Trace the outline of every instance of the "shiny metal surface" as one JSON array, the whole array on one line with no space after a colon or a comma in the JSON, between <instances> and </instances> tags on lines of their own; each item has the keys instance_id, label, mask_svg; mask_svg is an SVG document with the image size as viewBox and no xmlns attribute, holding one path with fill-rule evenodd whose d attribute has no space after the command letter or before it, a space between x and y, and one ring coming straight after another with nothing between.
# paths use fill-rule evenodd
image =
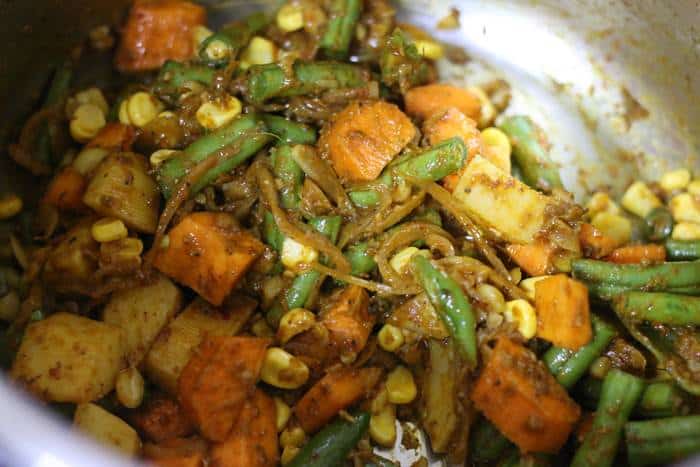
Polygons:
<instances>
[{"instance_id":1,"label":"shiny metal surface","mask_svg":"<svg viewBox=\"0 0 700 467\"><path fill-rule=\"evenodd\" d=\"M553 157L561 166L565 184L579 196L604 184L618 190L636 176L653 179L664 169L683 165L700 169L700 73L700 3L695 0L435 0L401 1L401 19L434 31L437 38L465 48L474 60L464 68L441 64L442 78L456 83L479 84L501 76L513 85L512 111L530 113L543 127L551 139ZM7 2L0 4L0 98L0 143L11 130L18 117L23 117L45 79L47 67L87 27L119 18L125 0L82 1L34 0L30 2ZM62 429L0 379L0 405L5 416L0 421L0 465L60 466L65 465L124 465L124 461L102 457L99 449L82 443ZM220 23L274 2L208 1L214 23ZM32 184L0 156L0 192ZM460 30L436 31L434 25L453 5L461 11ZM408 466L419 454L399 447L392 451Z\"/></svg>"}]
</instances>

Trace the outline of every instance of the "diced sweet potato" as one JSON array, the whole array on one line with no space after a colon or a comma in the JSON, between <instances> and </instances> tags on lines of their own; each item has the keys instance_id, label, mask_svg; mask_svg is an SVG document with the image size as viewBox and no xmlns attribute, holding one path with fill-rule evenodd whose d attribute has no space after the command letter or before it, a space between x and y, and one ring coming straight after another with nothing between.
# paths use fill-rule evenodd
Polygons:
<instances>
[{"instance_id":1,"label":"diced sweet potato","mask_svg":"<svg viewBox=\"0 0 700 467\"><path fill-rule=\"evenodd\" d=\"M531 276L535 276L544 275L552 272L553 267L552 262L555 250L552 245L545 241L539 240L534 243L522 245L523 244L510 244L506 246L506 250L515 263Z\"/></svg>"},{"instance_id":2,"label":"diced sweet potato","mask_svg":"<svg viewBox=\"0 0 700 467\"><path fill-rule=\"evenodd\" d=\"M592 331L590 321L590 315L587 286L563 274L558 274L539 281L535 285L535 300L538 324L537 329L537 336L559 346L575 350L588 343L592 337Z\"/></svg>"},{"instance_id":3,"label":"diced sweet potato","mask_svg":"<svg viewBox=\"0 0 700 467\"><path fill-rule=\"evenodd\" d=\"M87 186L87 181L79 172L69 166L64 168L51 180L43 197L43 202L53 206L61 210L78 211L86 209L83 199L84 192Z\"/></svg>"},{"instance_id":4,"label":"diced sweet potato","mask_svg":"<svg viewBox=\"0 0 700 467\"><path fill-rule=\"evenodd\" d=\"M664 262L666 258L666 251L664 245L654 244L644 244L640 245L631 245L614 249L606 259L611 262L619 264L648 264Z\"/></svg>"},{"instance_id":5,"label":"diced sweet potato","mask_svg":"<svg viewBox=\"0 0 700 467\"><path fill-rule=\"evenodd\" d=\"M165 248L159 248L154 260L155 267L177 281L192 288L205 299L215 305L220 305L258 257L264 251L264 245L258 240L240 227L232 216L226 213L198 212L187 216L168 233L169 245Z\"/></svg>"},{"instance_id":6,"label":"diced sweet potato","mask_svg":"<svg viewBox=\"0 0 700 467\"><path fill-rule=\"evenodd\" d=\"M254 392L269 341L268 339L245 337L217 336L206 338L183 370L178 383L178 398L186 414L195 424L204 437L213 441L222 441L227 438L243 407L244 403L250 399Z\"/></svg>"},{"instance_id":7,"label":"diced sweet potato","mask_svg":"<svg viewBox=\"0 0 700 467\"><path fill-rule=\"evenodd\" d=\"M405 104L407 113L411 115L422 119L426 119L437 112L444 111L449 108L454 107L471 119L478 120L481 112L481 103L477 96L476 96L466 89L446 84L430 84L423 86L415 87L409 90L405 96Z\"/></svg>"},{"instance_id":8,"label":"diced sweet potato","mask_svg":"<svg viewBox=\"0 0 700 467\"><path fill-rule=\"evenodd\" d=\"M506 337L500 337L477 381L471 394L471 398L475 405L501 432L524 452L533 452L556 453L564 444L580 416L580 408L568 395L566 391L554 378L532 352Z\"/></svg>"},{"instance_id":9,"label":"diced sweet potato","mask_svg":"<svg viewBox=\"0 0 700 467\"><path fill-rule=\"evenodd\" d=\"M276 409L274 401L258 388L250 400L246 402L237 420L236 425L231 434L225 441L212 446L209 465L213 467L276 467L279 457L279 451L276 424Z\"/></svg>"},{"instance_id":10,"label":"diced sweet potato","mask_svg":"<svg viewBox=\"0 0 700 467\"><path fill-rule=\"evenodd\" d=\"M111 150L122 151L131 151L133 143L136 137L136 131L132 126L114 122L110 122L100 130L97 134L85 147L97 147Z\"/></svg>"},{"instance_id":11,"label":"diced sweet potato","mask_svg":"<svg viewBox=\"0 0 700 467\"><path fill-rule=\"evenodd\" d=\"M134 412L130 419L134 427L148 439L156 443L161 443L167 440L187 436L193 433L194 427L190 420L186 417L179 404L174 400L164 396L157 396L149 401L143 406Z\"/></svg>"},{"instance_id":12,"label":"diced sweet potato","mask_svg":"<svg viewBox=\"0 0 700 467\"><path fill-rule=\"evenodd\" d=\"M588 223L582 223L580 227L579 238L584 257L597 259L609 255L618 245L618 241L611 237L607 236L597 229L592 225Z\"/></svg>"},{"instance_id":13,"label":"diced sweet potato","mask_svg":"<svg viewBox=\"0 0 700 467\"><path fill-rule=\"evenodd\" d=\"M321 322L329 331L331 344L339 355L356 355L363 349L366 344L374 323L374 315L369 315L369 297L365 289L356 285L350 285L337 292L332 298L329 306L321 315Z\"/></svg>"},{"instance_id":14,"label":"diced sweet potato","mask_svg":"<svg viewBox=\"0 0 700 467\"><path fill-rule=\"evenodd\" d=\"M190 58L194 52L194 42L192 38L192 31L195 26L206 24L206 12L204 8L193 3L180 0L137 0L132 6L126 24L123 28L121 42L115 58L117 69L124 72L133 72L157 69L168 60L184 61Z\"/></svg>"},{"instance_id":15,"label":"diced sweet potato","mask_svg":"<svg viewBox=\"0 0 700 467\"><path fill-rule=\"evenodd\" d=\"M337 174L342 178L349 181L368 181L376 179L388 163L414 138L416 130L409 118L394 104L381 101L373 102L354 102L347 106L343 111L336 115L323 132L319 142L320 149L327 153Z\"/></svg>"},{"instance_id":16,"label":"diced sweet potato","mask_svg":"<svg viewBox=\"0 0 700 467\"><path fill-rule=\"evenodd\" d=\"M297 403L294 408L294 412L300 424L306 433L314 433L336 416L339 411L349 406L368 394L370 390L374 387L381 377L383 372L380 368L349 368L345 367L328 373L311 387Z\"/></svg>"}]
</instances>

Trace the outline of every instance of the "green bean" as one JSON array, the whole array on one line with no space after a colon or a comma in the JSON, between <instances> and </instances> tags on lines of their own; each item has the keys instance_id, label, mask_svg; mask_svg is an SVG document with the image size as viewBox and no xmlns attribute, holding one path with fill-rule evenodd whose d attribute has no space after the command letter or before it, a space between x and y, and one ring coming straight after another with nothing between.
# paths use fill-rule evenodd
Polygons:
<instances>
[{"instance_id":1,"label":"green bean","mask_svg":"<svg viewBox=\"0 0 700 467\"><path fill-rule=\"evenodd\" d=\"M417 155L408 158L391 167L391 171L404 178L421 182L438 181L446 176L459 171L462 167L466 158L467 152L466 147L461 137L454 137L440 143Z\"/></svg>"},{"instance_id":2,"label":"green bean","mask_svg":"<svg viewBox=\"0 0 700 467\"><path fill-rule=\"evenodd\" d=\"M668 262L655 265L623 264L616 264L604 261L585 259L572 260L572 274L578 279L589 282L607 284L629 290L662 291L673 291L674 289L695 288L700 284L700 261L688 262Z\"/></svg>"},{"instance_id":3,"label":"green bean","mask_svg":"<svg viewBox=\"0 0 700 467\"><path fill-rule=\"evenodd\" d=\"M337 241L342 222L342 218L339 216L320 216L315 218L310 219L308 223L317 231L331 240L334 245Z\"/></svg>"},{"instance_id":4,"label":"green bean","mask_svg":"<svg viewBox=\"0 0 700 467\"><path fill-rule=\"evenodd\" d=\"M376 191L368 190L361 190L357 191L352 191L348 192L348 196L353 203L358 207L363 208L368 208L373 207L379 204L380 200L380 195Z\"/></svg>"},{"instance_id":5,"label":"green bean","mask_svg":"<svg viewBox=\"0 0 700 467\"><path fill-rule=\"evenodd\" d=\"M596 466L603 467L612 465L615 457L625 424L632 410L641 396L645 383L639 378L616 369L612 369L605 377L601 391L601 395L590 430L586 435L582 444L576 452L571 464L572 467Z\"/></svg>"},{"instance_id":6,"label":"green bean","mask_svg":"<svg viewBox=\"0 0 700 467\"><path fill-rule=\"evenodd\" d=\"M200 47L199 52L200 59L208 65L217 66L225 65L236 58L238 54L248 43L254 34L266 26L269 21L267 17L264 13L256 13L241 21L236 22L223 28L203 41ZM219 57L214 55L212 50L214 45L223 47L223 56Z\"/></svg>"},{"instance_id":7,"label":"green bean","mask_svg":"<svg viewBox=\"0 0 700 467\"><path fill-rule=\"evenodd\" d=\"M169 198L176 186L189 169L209 157L231 146L237 150L235 156L218 164L208 171L190 189L190 195L194 194L213 181L220 175L233 169L252 156L266 145L272 138L266 131L264 124L254 113L240 116L227 125L216 130L200 138L186 148L182 154L167 160L160 166L157 172L157 179L165 199Z\"/></svg>"},{"instance_id":8,"label":"green bean","mask_svg":"<svg viewBox=\"0 0 700 467\"><path fill-rule=\"evenodd\" d=\"M650 241L657 242L665 240L671 235L674 224L671 212L665 207L660 206L651 210L644 219L645 227L645 238Z\"/></svg>"},{"instance_id":9,"label":"green bean","mask_svg":"<svg viewBox=\"0 0 700 467\"><path fill-rule=\"evenodd\" d=\"M401 29L397 28L392 33L382 51L379 58L382 84L387 87L383 90L385 96L389 90L396 89L403 93L412 87L427 83L433 80L435 73L433 68L429 62L423 58L413 42Z\"/></svg>"},{"instance_id":10,"label":"green bean","mask_svg":"<svg viewBox=\"0 0 700 467\"><path fill-rule=\"evenodd\" d=\"M281 181L280 194L281 206L286 209L294 209L298 207L300 200L300 195L304 174L301 168L295 161L292 155L292 147L288 145L284 145L276 148L272 154L271 160L274 175Z\"/></svg>"},{"instance_id":11,"label":"green bean","mask_svg":"<svg viewBox=\"0 0 700 467\"><path fill-rule=\"evenodd\" d=\"M491 422L482 417L473 427L471 431L469 444L470 448L469 453L472 463L493 465L510 448L514 446Z\"/></svg>"},{"instance_id":12,"label":"green bean","mask_svg":"<svg viewBox=\"0 0 700 467\"><path fill-rule=\"evenodd\" d=\"M279 253L281 253L284 239L284 236L275 222L273 215L269 211L265 211L263 222L263 237L266 243Z\"/></svg>"},{"instance_id":13,"label":"green bean","mask_svg":"<svg viewBox=\"0 0 700 467\"><path fill-rule=\"evenodd\" d=\"M635 467L650 465L667 465L685 458L700 451L700 415L675 417L648 421L637 421L627 423L625 427L625 437L629 464Z\"/></svg>"},{"instance_id":14,"label":"green bean","mask_svg":"<svg viewBox=\"0 0 700 467\"><path fill-rule=\"evenodd\" d=\"M250 68L247 89L247 96L250 101L256 104L261 104L272 98L315 94L329 89L356 88L366 86L368 78L366 72L357 66L348 64L331 62L306 62L296 61L289 71L277 64L258 65Z\"/></svg>"},{"instance_id":15,"label":"green bean","mask_svg":"<svg viewBox=\"0 0 700 467\"><path fill-rule=\"evenodd\" d=\"M559 173L559 170L550 158L546 144L543 140L542 130L527 116L514 116L505 119L500 126L501 130L508 135L512 142L514 159L520 169L524 182L534 188L549 191L555 188L563 188Z\"/></svg>"},{"instance_id":16,"label":"green bean","mask_svg":"<svg viewBox=\"0 0 700 467\"><path fill-rule=\"evenodd\" d=\"M700 241L686 241L667 239L665 243L667 258L671 260L694 260L700 258Z\"/></svg>"},{"instance_id":17,"label":"green bean","mask_svg":"<svg viewBox=\"0 0 700 467\"><path fill-rule=\"evenodd\" d=\"M632 321L648 321L654 323L683 326L684 325L700 325L700 297L695 297L665 293L637 292L627 292L615 297L613 301L614 308L617 313Z\"/></svg>"},{"instance_id":18,"label":"green bean","mask_svg":"<svg viewBox=\"0 0 700 467\"><path fill-rule=\"evenodd\" d=\"M620 295L632 290L639 289L634 287L614 285L607 283L595 283L588 282L586 284L590 294L604 300L611 300ZM664 291L669 293L685 295L700 295L700 285L695 286L665 288Z\"/></svg>"},{"instance_id":19,"label":"green bean","mask_svg":"<svg viewBox=\"0 0 700 467\"><path fill-rule=\"evenodd\" d=\"M362 0L333 0L330 7L330 18L327 24L326 30L321 39L319 45L321 49L327 57L338 60L342 60L346 58L348 54L351 41L355 33L355 28L361 14Z\"/></svg>"},{"instance_id":20,"label":"green bean","mask_svg":"<svg viewBox=\"0 0 700 467\"><path fill-rule=\"evenodd\" d=\"M288 463L286 467L334 467L343 465L348 455L368 429L370 417L369 413L361 412L350 421L340 417L313 436L307 444L303 446L298 454Z\"/></svg>"},{"instance_id":21,"label":"green bean","mask_svg":"<svg viewBox=\"0 0 700 467\"><path fill-rule=\"evenodd\" d=\"M155 87L165 92L175 93L189 82L194 82L202 84L206 86L210 86L214 79L216 71L209 67L203 65L189 64L185 64L169 60L161 67Z\"/></svg>"},{"instance_id":22,"label":"green bean","mask_svg":"<svg viewBox=\"0 0 700 467\"><path fill-rule=\"evenodd\" d=\"M419 221L423 221L442 227L443 225L442 218L438 210L433 208L426 208L421 212L417 213L413 216L413 220Z\"/></svg>"},{"instance_id":23,"label":"green bean","mask_svg":"<svg viewBox=\"0 0 700 467\"><path fill-rule=\"evenodd\" d=\"M317 131L312 127L302 123L292 121L282 116L267 114L263 114L262 118L268 129L274 134L279 137L282 143L287 144L303 144L312 145L316 143L317 137Z\"/></svg>"},{"instance_id":24,"label":"green bean","mask_svg":"<svg viewBox=\"0 0 700 467\"><path fill-rule=\"evenodd\" d=\"M615 329L600 318L595 315L591 315L591 322L593 330L593 336L591 341L586 345L575 351L555 346L553 346L543 355L542 360L546 364L550 371L561 385L568 389L572 388L576 383L586 372L592 363L605 349L616 333Z\"/></svg>"},{"instance_id":25,"label":"green bean","mask_svg":"<svg viewBox=\"0 0 700 467\"><path fill-rule=\"evenodd\" d=\"M368 251L368 242L360 242L348 247L344 253L351 265L351 274L353 275L360 276L371 272L376 269L377 265L372 255Z\"/></svg>"},{"instance_id":26,"label":"green bean","mask_svg":"<svg viewBox=\"0 0 700 467\"><path fill-rule=\"evenodd\" d=\"M472 368L476 366L477 362L476 320L471 306L458 283L435 268L428 259L421 255L413 255L411 262L415 276L426 292L430 300L453 337L461 354Z\"/></svg>"},{"instance_id":27,"label":"green bean","mask_svg":"<svg viewBox=\"0 0 700 467\"><path fill-rule=\"evenodd\" d=\"M59 66L55 71L44 100L43 107L48 108L54 107L64 100L68 93L73 75L72 65L67 62ZM53 154L51 129L49 124L46 122L41 125L36 142L36 147L37 159L43 164L51 165L59 162L60 154Z\"/></svg>"}]
</instances>

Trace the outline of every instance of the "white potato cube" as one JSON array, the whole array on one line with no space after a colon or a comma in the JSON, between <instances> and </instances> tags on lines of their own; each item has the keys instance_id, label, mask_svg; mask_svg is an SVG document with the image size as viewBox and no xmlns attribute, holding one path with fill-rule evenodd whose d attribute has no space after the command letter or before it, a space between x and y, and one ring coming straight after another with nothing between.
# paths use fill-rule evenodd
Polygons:
<instances>
[{"instance_id":1,"label":"white potato cube","mask_svg":"<svg viewBox=\"0 0 700 467\"><path fill-rule=\"evenodd\" d=\"M621 203L624 208L630 212L642 218L646 217L651 210L662 205L661 201L651 190L646 184L638 180L629 187L621 199Z\"/></svg>"},{"instance_id":2,"label":"white potato cube","mask_svg":"<svg viewBox=\"0 0 700 467\"><path fill-rule=\"evenodd\" d=\"M141 442L136 431L123 420L107 411L98 405L91 403L85 403L77 406L74 416L74 426L109 448L115 449L126 455L133 456L139 454L141 447Z\"/></svg>"}]
</instances>

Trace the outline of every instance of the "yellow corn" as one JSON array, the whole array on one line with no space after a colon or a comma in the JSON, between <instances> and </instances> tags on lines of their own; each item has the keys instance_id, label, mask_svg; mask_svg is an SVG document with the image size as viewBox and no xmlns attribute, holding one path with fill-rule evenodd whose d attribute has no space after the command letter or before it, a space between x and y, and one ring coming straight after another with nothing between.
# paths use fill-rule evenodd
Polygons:
<instances>
[{"instance_id":1,"label":"yellow corn","mask_svg":"<svg viewBox=\"0 0 700 467\"><path fill-rule=\"evenodd\" d=\"M526 339L530 339L535 336L537 327L537 320L535 310L531 304L527 301L522 299L518 299L506 302L506 310L504 314L507 320L516 324L518 330Z\"/></svg>"},{"instance_id":2,"label":"yellow corn","mask_svg":"<svg viewBox=\"0 0 700 467\"><path fill-rule=\"evenodd\" d=\"M393 201L397 203L401 203L407 200L411 196L412 192L412 186L407 182L401 178L395 181L395 186L391 194Z\"/></svg>"},{"instance_id":3,"label":"yellow corn","mask_svg":"<svg viewBox=\"0 0 700 467\"><path fill-rule=\"evenodd\" d=\"M73 168L81 174L86 175L96 168L109 153L109 151L103 148L95 147L90 147L84 149L78 153L72 163Z\"/></svg>"},{"instance_id":4,"label":"yellow corn","mask_svg":"<svg viewBox=\"0 0 700 467\"><path fill-rule=\"evenodd\" d=\"M680 222L674 225L671 237L675 240L700 240L700 224L688 222Z\"/></svg>"},{"instance_id":5,"label":"yellow corn","mask_svg":"<svg viewBox=\"0 0 700 467\"><path fill-rule=\"evenodd\" d=\"M308 247L288 237L284 238L281 255L281 262L288 268L293 270L300 266L298 265L312 263L318 259L318 252L311 247Z\"/></svg>"},{"instance_id":6,"label":"yellow corn","mask_svg":"<svg viewBox=\"0 0 700 467\"><path fill-rule=\"evenodd\" d=\"M159 149L152 153L149 159L151 165L155 168L161 164L175 155L178 151L170 149Z\"/></svg>"},{"instance_id":7,"label":"yellow corn","mask_svg":"<svg viewBox=\"0 0 700 467\"><path fill-rule=\"evenodd\" d=\"M509 271L509 273L513 282L517 284L521 282L522 278L522 272L520 268L519 267L515 267Z\"/></svg>"},{"instance_id":8,"label":"yellow corn","mask_svg":"<svg viewBox=\"0 0 700 467\"><path fill-rule=\"evenodd\" d=\"M109 105L102 92L100 89L93 87L77 93L76 93L74 97L75 100L78 105L88 104L92 104L98 107L105 116L109 113Z\"/></svg>"},{"instance_id":9,"label":"yellow corn","mask_svg":"<svg viewBox=\"0 0 700 467\"><path fill-rule=\"evenodd\" d=\"M383 349L389 352L394 352L402 346L404 342L404 337L400 328L390 324L384 324L377 336L379 346Z\"/></svg>"},{"instance_id":10,"label":"yellow corn","mask_svg":"<svg viewBox=\"0 0 700 467\"><path fill-rule=\"evenodd\" d=\"M277 338L281 344L287 343L291 338L312 328L316 322L316 316L311 312L302 308L297 308L289 311L282 316L277 332Z\"/></svg>"},{"instance_id":11,"label":"yellow corn","mask_svg":"<svg viewBox=\"0 0 700 467\"><path fill-rule=\"evenodd\" d=\"M130 367L123 370L118 374L115 385L115 389L118 401L125 407L132 409L141 405L144 395L144 379L136 367Z\"/></svg>"},{"instance_id":12,"label":"yellow corn","mask_svg":"<svg viewBox=\"0 0 700 467\"><path fill-rule=\"evenodd\" d=\"M291 410L289 406L279 397L273 398L276 409L276 423L277 431L280 432L284 429L291 415Z\"/></svg>"},{"instance_id":13,"label":"yellow corn","mask_svg":"<svg viewBox=\"0 0 700 467\"><path fill-rule=\"evenodd\" d=\"M424 57L431 60L438 60L444 56L444 49L442 45L435 41L422 39L414 40L414 44L419 54Z\"/></svg>"},{"instance_id":14,"label":"yellow corn","mask_svg":"<svg viewBox=\"0 0 700 467\"><path fill-rule=\"evenodd\" d=\"M619 214L620 210L618 205L610 197L606 192L597 192L592 195L587 204L588 214L592 217L601 212L606 212L612 214Z\"/></svg>"},{"instance_id":15,"label":"yellow corn","mask_svg":"<svg viewBox=\"0 0 700 467\"><path fill-rule=\"evenodd\" d=\"M688 192L689 193L694 196L700 196L700 180L693 180L688 184L686 188Z\"/></svg>"},{"instance_id":16,"label":"yellow corn","mask_svg":"<svg viewBox=\"0 0 700 467\"><path fill-rule=\"evenodd\" d=\"M280 445L283 447L297 447L302 445L305 441L306 435L302 428L298 426L285 428L280 435Z\"/></svg>"},{"instance_id":17,"label":"yellow corn","mask_svg":"<svg viewBox=\"0 0 700 467\"><path fill-rule=\"evenodd\" d=\"M309 377L309 368L299 359L279 347L272 347L267 350L263 363L261 371L261 379L265 382L273 386L284 389L295 389L306 383Z\"/></svg>"},{"instance_id":18,"label":"yellow corn","mask_svg":"<svg viewBox=\"0 0 700 467\"><path fill-rule=\"evenodd\" d=\"M679 169L665 173L659 180L659 184L664 191L668 193L676 190L685 189L691 180L691 172L687 169Z\"/></svg>"},{"instance_id":19,"label":"yellow corn","mask_svg":"<svg viewBox=\"0 0 700 467\"><path fill-rule=\"evenodd\" d=\"M491 100L484 90L480 87L476 86L472 86L467 89L478 98L481 104L481 109L478 121L478 128L486 128L492 124L496 116L496 109Z\"/></svg>"},{"instance_id":20,"label":"yellow corn","mask_svg":"<svg viewBox=\"0 0 700 467\"><path fill-rule=\"evenodd\" d=\"M23 201L18 195L14 194L7 194L0 197L0 220L4 220L13 217L21 212L23 208Z\"/></svg>"},{"instance_id":21,"label":"yellow corn","mask_svg":"<svg viewBox=\"0 0 700 467\"><path fill-rule=\"evenodd\" d=\"M502 293L495 287L489 284L483 283L477 286L475 291L481 301L487 305L489 311L500 313L504 312L505 300Z\"/></svg>"},{"instance_id":22,"label":"yellow corn","mask_svg":"<svg viewBox=\"0 0 700 467\"><path fill-rule=\"evenodd\" d=\"M10 291L0 298L0 320L7 322L11 322L16 318L20 311L21 303L18 293L14 290L10 290Z\"/></svg>"},{"instance_id":23,"label":"yellow corn","mask_svg":"<svg viewBox=\"0 0 700 467\"><path fill-rule=\"evenodd\" d=\"M288 446L284 447L281 455L280 460L281 465L286 465L292 461L296 457L300 450L300 448L295 446Z\"/></svg>"},{"instance_id":24,"label":"yellow corn","mask_svg":"<svg viewBox=\"0 0 700 467\"><path fill-rule=\"evenodd\" d=\"M274 331L263 317L259 317L259 319L254 322L251 326L251 332L257 337L274 337L275 333Z\"/></svg>"},{"instance_id":25,"label":"yellow corn","mask_svg":"<svg viewBox=\"0 0 700 467\"><path fill-rule=\"evenodd\" d=\"M111 218L103 218L94 223L91 228L91 233L94 240L100 243L111 242L117 240L125 239L129 234L125 225L122 220Z\"/></svg>"},{"instance_id":26,"label":"yellow corn","mask_svg":"<svg viewBox=\"0 0 700 467\"><path fill-rule=\"evenodd\" d=\"M689 193L682 193L672 198L669 203L669 207L675 221L678 222L687 222L700 223L700 199L697 198Z\"/></svg>"},{"instance_id":27,"label":"yellow corn","mask_svg":"<svg viewBox=\"0 0 700 467\"><path fill-rule=\"evenodd\" d=\"M392 404L386 404L380 411L371 414L369 426L369 433L372 440L377 444L384 447L392 447L395 443L397 434L396 425L396 407Z\"/></svg>"},{"instance_id":28,"label":"yellow corn","mask_svg":"<svg viewBox=\"0 0 700 467\"><path fill-rule=\"evenodd\" d=\"M283 32L292 32L304 28L304 19L303 10L300 5L286 4L279 9L276 16L276 24Z\"/></svg>"},{"instance_id":29,"label":"yellow corn","mask_svg":"<svg viewBox=\"0 0 700 467\"><path fill-rule=\"evenodd\" d=\"M241 113L242 107L241 103L237 98L227 95L222 98L215 101L208 101L203 103L198 109L196 113L196 119L203 127L211 130L219 128L229 123L237 116Z\"/></svg>"},{"instance_id":30,"label":"yellow corn","mask_svg":"<svg viewBox=\"0 0 700 467\"><path fill-rule=\"evenodd\" d=\"M197 54L203 42L214 33L211 30L205 26L201 25L196 25L192 30L192 37L194 48L195 54Z\"/></svg>"},{"instance_id":31,"label":"yellow corn","mask_svg":"<svg viewBox=\"0 0 700 467\"><path fill-rule=\"evenodd\" d=\"M530 300L535 300L535 284L540 281L549 277L551 277L547 275L541 276L535 276L525 279L520 282L519 286L523 289Z\"/></svg>"},{"instance_id":32,"label":"yellow corn","mask_svg":"<svg viewBox=\"0 0 700 467\"><path fill-rule=\"evenodd\" d=\"M387 395L388 401L394 404L407 404L413 401L417 394L417 388L412 373L405 366L397 366L387 377L386 383Z\"/></svg>"},{"instance_id":33,"label":"yellow corn","mask_svg":"<svg viewBox=\"0 0 700 467\"><path fill-rule=\"evenodd\" d=\"M509 139L507 135L497 128L493 127L485 128L481 133L481 140L486 147L490 154L489 160L506 173L511 173L511 155L512 147Z\"/></svg>"},{"instance_id":34,"label":"yellow corn","mask_svg":"<svg viewBox=\"0 0 700 467\"><path fill-rule=\"evenodd\" d=\"M593 217L591 224L605 235L614 239L618 246L629 242L631 235L631 224L630 220L620 215L613 214L606 212L600 212Z\"/></svg>"},{"instance_id":35,"label":"yellow corn","mask_svg":"<svg viewBox=\"0 0 700 467\"><path fill-rule=\"evenodd\" d=\"M73 139L81 143L86 143L96 135L106 124L105 115L98 106L91 104L81 104L75 111L69 125L70 133Z\"/></svg>"},{"instance_id":36,"label":"yellow corn","mask_svg":"<svg viewBox=\"0 0 700 467\"><path fill-rule=\"evenodd\" d=\"M411 258L415 254L420 254L427 257L430 257L430 252L427 250L421 250L415 247L411 246L403 249L397 253L391 258L390 263L392 267L397 273L402 274L406 271L409 266Z\"/></svg>"},{"instance_id":37,"label":"yellow corn","mask_svg":"<svg viewBox=\"0 0 700 467\"><path fill-rule=\"evenodd\" d=\"M249 44L243 52L242 52L240 60L240 67L245 70L251 66L273 63L277 61L277 46L271 41L265 38L259 36L255 36L251 40Z\"/></svg>"},{"instance_id":38,"label":"yellow corn","mask_svg":"<svg viewBox=\"0 0 700 467\"><path fill-rule=\"evenodd\" d=\"M132 95L120 105L119 117L122 123L134 125L138 127L144 127L159 115L159 113L163 110L163 106L156 97L146 92L141 91Z\"/></svg>"},{"instance_id":39,"label":"yellow corn","mask_svg":"<svg viewBox=\"0 0 700 467\"><path fill-rule=\"evenodd\" d=\"M637 181L630 186L622 197L621 203L624 208L630 212L642 218L644 218L653 209L662 205L661 201L649 188L646 184L640 181Z\"/></svg>"}]
</instances>

